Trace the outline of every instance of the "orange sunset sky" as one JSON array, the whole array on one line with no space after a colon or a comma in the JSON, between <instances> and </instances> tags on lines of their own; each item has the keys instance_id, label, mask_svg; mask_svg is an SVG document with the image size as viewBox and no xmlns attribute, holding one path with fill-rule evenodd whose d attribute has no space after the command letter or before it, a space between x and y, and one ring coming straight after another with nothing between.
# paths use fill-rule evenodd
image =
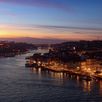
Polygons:
<instances>
[{"instance_id":1,"label":"orange sunset sky","mask_svg":"<svg viewBox=\"0 0 102 102\"><path fill-rule=\"evenodd\" d=\"M77 2L74 0L70 1L72 0L65 1L67 0L59 0L61 1L55 0L47 0L49 1L43 0L45 1L39 0L18 0L17 2L14 0L0 0L0 38L9 38L26 37L39 38L44 39L42 38L56 39L75 40L93 40L102 39L102 15L101 10L102 12L101 0L100 2L96 2L96 0L92 3L91 4L91 0L87 1L89 0L84 1L78 0L78 2Z\"/></svg>"}]
</instances>

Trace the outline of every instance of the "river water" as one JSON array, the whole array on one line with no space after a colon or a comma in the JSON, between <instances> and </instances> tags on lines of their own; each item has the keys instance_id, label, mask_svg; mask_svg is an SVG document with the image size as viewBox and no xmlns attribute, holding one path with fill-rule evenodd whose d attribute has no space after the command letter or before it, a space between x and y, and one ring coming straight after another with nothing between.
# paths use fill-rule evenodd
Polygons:
<instances>
[{"instance_id":1,"label":"river water","mask_svg":"<svg viewBox=\"0 0 102 102\"><path fill-rule=\"evenodd\" d=\"M39 70L37 70L33 68L25 68L25 57L33 53L29 53L19 56L17 56L13 58L1 58L0 61L0 102L102 102L102 81L91 81L79 80L79 78L77 77L65 75L61 74L63 73L41 72L40 68Z\"/></svg>"}]
</instances>

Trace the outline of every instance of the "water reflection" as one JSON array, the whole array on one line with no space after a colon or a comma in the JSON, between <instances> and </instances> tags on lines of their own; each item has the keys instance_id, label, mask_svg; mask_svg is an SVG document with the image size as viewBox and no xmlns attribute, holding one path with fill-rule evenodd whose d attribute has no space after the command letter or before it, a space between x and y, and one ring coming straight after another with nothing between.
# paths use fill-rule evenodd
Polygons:
<instances>
[{"instance_id":1,"label":"water reflection","mask_svg":"<svg viewBox=\"0 0 102 102\"><path fill-rule=\"evenodd\" d=\"M57 73L59 72L54 73L56 72L46 71L42 71L41 68L36 69L38 68L31 68L31 71L36 74L38 75L39 79L42 79L44 77L52 79L52 83L55 84L62 86L64 83L64 81L67 77L65 73L59 73L61 72Z\"/></svg>"},{"instance_id":2,"label":"water reflection","mask_svg":"<svg viewBox=\"0 0 102 102\"><path fill-rule=\"evenodd\" d=\"M34 73L36 73L42 76L45 75L46 76L50 76L51 78L58 79L62 79L66 78L66 76L67 74L60 72L56 72L46 71L42 71L41 68L35 69L37 68L31 68L31 71Z\"/></svg>"},{"instance_id":3,"label":"water reflection","mask_svg":"<svg viewBox=\"0 0 102 102\"><path fill-rule=\"evenodd\" d=\"M63 73L56 73L52 72L50 73L52 78L61 79L63 79Z\"/></svg>"},{"instance_id":4,"label":"water reflection","mask_svg":"<svg viewBox=\"0 0 102 102\"><path fill-rule=\"evenodd\" d=\"M89 92L87 93L91 92L92 88L91 85L91 81L89 81L83 80L83 91L85 92Z\"/></svg>"},{"instance_id":5,"label":"water reflection","mask_svg":"<svg viewBox=\"0 0 102 102\"><path fill-rule=\"evenodd\" d=\"M56 79L52 82L55 83L57 82L57 84L62 85L64 85L66 81L73 80L75 81L77 86L82 88L83 92L85 92L90 93L92 90L94 82L93 80L89 81L85 80L81 80L79 76L75 75L77 76L73 75L70 75L66 73L62 73L58 72L60 73L56 72L45 71L41 71L41 68L35 69L37 68L31 68L31 70L33 73L37 73L39 76L39 78L42 78L43 76L53 78L51 79ZM100 91L102 95L102 81L100 81Z\"/></svg>"},{"instance_id":6,"label":"water reflection","mask_svg":"<svg viewBox=\"0 0 102 102\"><path fill-rule=\"evenodd\" d=\"M42 75L42 73L41 68L37 68L39 69L32 67L34 68L30 68L30 69L34 74L38 74L39 79L41 79Z\"/></svg>"},{"instance_id":7,"label":"water reflection","mask_svg":"<svg viewBox=\"0 0 102 102\"><path fill-rule=\"evenodd\" d=\"M102 95L102 81L100 79L99 84L99 94Z\"/></svg>"},{"instance_id":8,"label":"water reflection","mask_svg":"<svg viewBox=\"0 0 102 102\"><path fill-rule=\"evenodd\" d=\"M78 86L80 86L80 77L78 76L76 76L76 81Z\"/></svg>"},{"instance_id":9,"label":"water reflection","mask_svg":"<svg viewBox=\"0 0 102 102\"><path fill-rule=\"evenodd\" d=\"M93 88L94 82L92 79L91 81L85 80L80 80L80 77L78 76L76 76L76 81L78 86L81 87L84 92L90 93L91 92Z\"/></svg>"}]
</instances>

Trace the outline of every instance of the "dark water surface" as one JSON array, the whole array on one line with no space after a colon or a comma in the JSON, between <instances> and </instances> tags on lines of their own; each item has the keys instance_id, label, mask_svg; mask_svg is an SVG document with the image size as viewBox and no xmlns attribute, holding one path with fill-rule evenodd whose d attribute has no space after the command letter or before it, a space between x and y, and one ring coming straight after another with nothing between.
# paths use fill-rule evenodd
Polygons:
<instances>
[{"instance_id":1,"label":"dark water surface","mask_svg":"<svg viewBox=\"0 0 102 102\"><path fill-rule=\"evenodd\" d=\"M25 68L25 56L28 56L28 54L24 54L26 55L17 56L13 58L4 58L0 59L0 102L102 102L102 81L92 81L78 80L78 77L70 76L66 75L61 74L63 73L41 72L41 69L37 70L33 68Z\"/></svg>"}]
</instances>

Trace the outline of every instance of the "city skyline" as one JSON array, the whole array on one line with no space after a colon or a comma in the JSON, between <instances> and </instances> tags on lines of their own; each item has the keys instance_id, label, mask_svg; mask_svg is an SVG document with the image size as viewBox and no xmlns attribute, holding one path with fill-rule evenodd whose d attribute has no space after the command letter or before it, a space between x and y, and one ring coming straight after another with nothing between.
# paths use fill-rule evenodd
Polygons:
<instances>
[{"instance_id":1,"label":"city skyline","mask_svg":"<svg viewBox=\"0 0 102 102\"><path fill-rule=\"evenodd\" d=\"M102 1L100 0L99 1L95 0L87 0L83 1L79 0L75 1L77 0L42 0L20 0L14 1L16 0L0 0L0 38L11 38L28 37L45 39L55 39L74 40L95 40L99 39L102 40L102 12L101 14L102 6L101 8Z\"/></svg>"}]
</instances>

